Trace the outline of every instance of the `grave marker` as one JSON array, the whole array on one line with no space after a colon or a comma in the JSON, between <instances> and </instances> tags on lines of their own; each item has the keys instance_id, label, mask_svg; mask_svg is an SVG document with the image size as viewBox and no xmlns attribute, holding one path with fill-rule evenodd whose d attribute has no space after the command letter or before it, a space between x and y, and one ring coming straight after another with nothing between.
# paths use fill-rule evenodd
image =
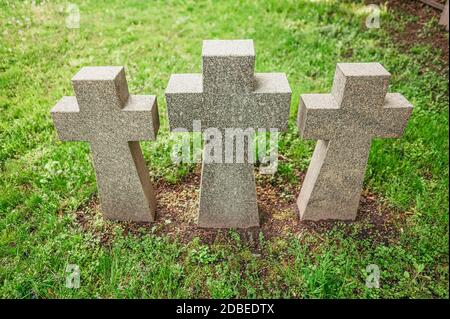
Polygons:
<instances>
[{"instance_id":1,"label":"grave marker","mask_svg":"<svg viewBox=\"0 0 450 319\"><path fill-rule=\"evenodd\" d=\"M106 219L149 222L154 220L156 204L155 196L141 150L139 140L155 140L159 127L159 119L157 105L155 96L129 95L125 74L123 67L83 67L72 79L75 96L64 96L51 111L52 117L60 139L67 141L86 141L90 143L97 180L99 197L102 211Z\"/></svg>"},{"instance_id":2,"label":"grave marker","mask_svg":"<svg viewBox=\"0 0 450 319\"><path fill-rule=\"evenodd\" d=\"M363 183L372 138L398 138L402 135L412 111L412 106L400 93L387 93L390 75L380 63L338 63L331 94L307 94L301 95L298 117L298 125L300 137L307 139L318 139L297 203L301 220L319 220L328 219L355 220Z\"/></svg>"},{"instance_id":3,"label":"grave marker","mask_svg":"<svg viewBox=\"0 0 450 319\"><path fill-rule=\"evenodd\" d=\"M221 145L225 146L225 129L238 128L244 130L248 128L276 128L286 131L289 112L291 92L285 73L254 73L255 55L252 40L208 40L203 42L202 56L203 60L203 74L172 74L165 93L167 101L170 126L171 132L181 127L192 131L194 122L200 120L202 129L217 128L222 134L222 141ZM212 163L205 162L205 156L203 156L199 215L198 223L200 227L231 228L245 228L259 225L259 219L253 170L253 163L249 163L246 155L244 163L225 163L225 147L221 147L219 161Z\"/></svg>"}]
</instances>

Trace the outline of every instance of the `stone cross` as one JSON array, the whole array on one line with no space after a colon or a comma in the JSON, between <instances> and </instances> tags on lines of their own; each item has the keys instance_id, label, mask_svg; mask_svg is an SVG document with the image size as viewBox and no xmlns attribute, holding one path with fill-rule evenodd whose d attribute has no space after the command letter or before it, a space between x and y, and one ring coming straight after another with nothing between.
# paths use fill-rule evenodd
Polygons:
<instances>
[{"instance_id":1,"label":"stone cross","mask_svg":"<svg viewBox=\"0 0 450 319\"><path fill-rule=\"evenodd\" d=\"M297 203L301 220L321 220L326 219L355 220L366 168L372 138L396 138L402 135L412 111L412 105L399 93L387 93L390 74L380 63L341 63L337 65L331 94L305 94L301 96L298 117L298 125L300 136L306 139L318 139Z\"/></svg>"},{"instance_id":2,"label":"stone cross","mask_svg":"<svg viewBox=\"0 0 450 319\"><path fill-rule=\"evenodd\" d=\"M255 54L252 40L205 40L203 44L202 54L203 74L172 74L165 93L167 101L170 126L171 132L182 127L192 132L195 121L200 120L202 128L216 128L222 132L229 128L238 128L244 130L248 128L261 129L276 128L280 130L286 130L289 113L291 92L285 73L254 73ZM221 151L222 162L207 163L203 157L198 226L203 227L226 228L245 228L259 225L259 219L253 170L253 165L247 159L243 162L224 163L224 151Z\"/></svg>"},{"instance_id":3,"label":"stone cross","mask_svg":"<svg viewBox=\"0 0 450 319\"><path fill-rule=\"evenodd\" d=\"M127 83L123 67L83 67L72 79L73 86L76 96L63 97L51 111L52 117L60 139L71 141L86 141L90 143L97 180L101 209L106 219L149 222L154 220L156 202L155 196L140 147L139 140L155 140L159 125L158 109L155 96L129 95Z\"/></svg>"}]
</instances>

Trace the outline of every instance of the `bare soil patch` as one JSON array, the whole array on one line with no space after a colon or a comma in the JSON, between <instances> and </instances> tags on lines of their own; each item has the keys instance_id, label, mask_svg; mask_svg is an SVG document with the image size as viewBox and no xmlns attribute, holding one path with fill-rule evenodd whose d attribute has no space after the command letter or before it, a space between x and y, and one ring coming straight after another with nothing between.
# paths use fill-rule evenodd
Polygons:
<instances>
[{"instance_id":1,"label":"bare soil patch","mask_svg":"<svg viewBox=\"0 0 450 319\"><path fill-rule=\"evenodd\" d=\"M424 44L440 50L440 61L443 65L432 65L432 60L427 67L431 67L436 70L448 72L449 60L449 42L448 33L443 26L429 27L431 20L439 21L442 11L419 1L391 0L368 0L367 3L375 4L386 3L388 10L393 10L400 14L407 14L416 17L415 21L408 22L403 30L394 29L393 21L389 22L391 31L390 33L393 40L404 51L408 51L417 44ZM437 1L444 4L446 0Z\"/></svg>"},{"instance_id":2,"label":"bare soil patch","mask_svg":"<svg viewBox=\"0 0 450 319\"><path fill-rule=\"evenodd\" d=\"M393 209L384 204L383 200L375 194L364 191L361 198L359 211L355 222L332 221L308 222L299 220L296 199L299 193L304 176L304 172L296 172L296 177L300 182L294 185L282 179L256 173L258 204L261 222L261 227L235 230L239 235L243 243L258 250L260 236L264 236L264 240L279 238L288 240L294 236L301 238L306 232L322 240L327 232L336 226L344 230L345 234L361 239L368 239L375 243L388 243L396 240L405 220L405 213ZM108 245L113 235L113 225L120 225L125 233L136 235L152 233L159 236L167 236L171 239L186 243L197 237L205 244L211 244L215 242L226 242L230 240L230 231L226 229L205 229L197 227L196 223L200 185L200 167L176 184L171 184L163 180L155 181L158 205L156 222L150 223L117 222L103 221L99 207L97 198L93 197L91 201L76 212L76 224L87 232L93 233L104 245Z\"/></svg>"}]
</instances>

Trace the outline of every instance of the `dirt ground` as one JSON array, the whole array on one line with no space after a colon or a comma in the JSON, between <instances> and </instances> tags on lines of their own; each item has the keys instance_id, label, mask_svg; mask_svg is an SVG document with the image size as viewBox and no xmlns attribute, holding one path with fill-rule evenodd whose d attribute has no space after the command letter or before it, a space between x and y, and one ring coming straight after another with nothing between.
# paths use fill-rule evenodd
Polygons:
<instances>
[{"instance_id":1,"label":"dirt ground","mask_svg":"<svg viewBox=\"0 0 450 319\"><path fill-rule=\"evenodd\" d=\"M402 32L394 31L393 30L392 35L395 41L403 50L407 51L412 47L418 43L428 45L438 49L441 51L441 58L442 66L435 68L439 70L446 70L448 73L449 59L449 45L448 34L444 26L428 29L427 24L433 19L438 22L441 15L441 11L433 7L416 0L388 0L390 1L382 0L373 0L366 3L376 3L374 4L386 3L388 10L393 10L399 14L405 14L412 15L417 17L417 21L409 22ZM444 4L446 0L438 0L437 2Z\"/></svg>"},{"instance_id":2,"label":"dirt ground","mask_svg":"<svg viewBox=\"0 0 450 319\"><path fill-rule=\"evenodd\" d=\"M335 226L343 227L344 231L355 236L354 230L357 229L357 238L369 238L375 242L383 242L388 243L395 240L403 226L406 213L395 210L387 206L377 195L364 191L361 199L356 222L329 221L315 222L299 221L296 199L299 193L304 176L304 172L297 172L296 176L300 182L295 185L281 180L275 180L269 175L261 175L256 172L256 180L261 227L237 230L243 242L257 249L259 236L263 235L266 240L277 238L289 239L293 236L301 237L305 232L311 233L315 236L319 237ZM229 231L225 229L204 229L197 227L196 220L198 212L198 205L200 185L200 166L195 171L176 184L170 184L164 181L157 181L155 185L158 205L157 210L157 217L155 223L139 223L119 222L126 233L138 234L151 232L160 235L166 235L172 239L187 243L197 236L205 243L223 242L229 240ZM102 242L107 245L112 234L107 222L99 229L96 225L101 218L97 198L93 198L89 204L76 213L76 223L87 231L90 231L100 237Z\"/></svg>"}]
</instances>

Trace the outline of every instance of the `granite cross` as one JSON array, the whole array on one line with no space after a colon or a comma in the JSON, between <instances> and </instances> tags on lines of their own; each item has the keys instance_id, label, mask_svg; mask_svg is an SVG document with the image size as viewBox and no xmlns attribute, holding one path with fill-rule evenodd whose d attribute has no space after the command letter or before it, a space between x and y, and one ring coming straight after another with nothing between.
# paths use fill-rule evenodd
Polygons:
<instances>
[{"instance_id":1,"label":"granite cross","mask_svg":"<svg viewBox=\"0 0 450 319\"><path fill-rule=\"evenodd\" d=\"M291 92L286 76L281 73L254 73L255 55L252 40L205 40L203 44L202 54L203 74L173 74L170 79L166 91L170 129L184 128L193 131L194 121L201 121L201 128L216 128L222 132L229 128L238 128L243 130L248 128L261 129L276 128L280 130L286 130L289 113ZM221 151L222 162L205 162L205 153L203 159L198 224L201 227L228 228L245 228L259 225L259 219L253 170L253 164L246 158L244 162L235 161L231 163L223 161L225 151Z\"/></svg>"},{"instance_id":2,"label":"granite cross","mask_svg":"<svg viewBox=\"0 0 450 319\"><path fill-rule=\"evenodd\" d=\"M60 139L72 141L86 141L90 143L97 180L101 209L106 219L134 221L154 221L156 201L154 193L141 150L139 140L155 139L159 126L159 120L156 100L156 96L129 95L125 74L123 67L83 67L72 79L73 86L76 96L63 97L51 111L52 117Z\"/></svg>"},{"instance_id":3,"label":"granite cross","mask_svg":"<svg viewBox=\"0 0 450 319\"><path fill-rule=\"evenodd\" d=\"M301 219L306 220L338 219L343 220L354 220L356 216L372 138L394 138L402 135L412 111L412 105L399 93L387 93L390 75L380 63L341 63L337 65L331 94L306 94L301 96L298 117L298 126L301 137L308 139L318 139L297 203Z\"/></svg>"}]
</instances>

